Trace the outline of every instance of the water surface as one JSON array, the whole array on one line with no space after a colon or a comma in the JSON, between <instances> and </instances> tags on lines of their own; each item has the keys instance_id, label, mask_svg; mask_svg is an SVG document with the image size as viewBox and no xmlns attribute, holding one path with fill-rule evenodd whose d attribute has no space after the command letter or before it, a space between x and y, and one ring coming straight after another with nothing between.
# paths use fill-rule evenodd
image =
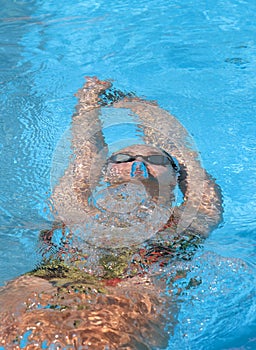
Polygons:
<instances>
[{"instance_id":1,"label":"water surface","mask_svg":"<svg viewBox=\"0 0 256 350\"><path fill-rule=\"evenodd\" d=\"M256 101L256 47L255 42L256 20L256 3L251 0L211 0L196 3L192 1L135 1L71 0L58 3L52 0L16 1L0 0L1 15L0 30L0 87L0 143L1 165L0 207L0 284L33 268L37 259L35 252L39 230L49 223L45 220L46 202L50 191L52 159L57 144L69 126L76 101L74 93L83 83L83 75L96 75L102 79L111 78L119 89L134 92L149 99L157 100L159 104L177 117L189 131L195 140L205 168L215 177L223 192L224 208L224 220L220 228L216 229L190 263L180 262L182 268L188 270L187 279L177 281L175 294L181 289L179 323L170 339L170 349L256 349L255 247L256 235L256 128L255 123ZM201 282L189 290L185 288L191 277Z\"/></svg>"}]
</instances>

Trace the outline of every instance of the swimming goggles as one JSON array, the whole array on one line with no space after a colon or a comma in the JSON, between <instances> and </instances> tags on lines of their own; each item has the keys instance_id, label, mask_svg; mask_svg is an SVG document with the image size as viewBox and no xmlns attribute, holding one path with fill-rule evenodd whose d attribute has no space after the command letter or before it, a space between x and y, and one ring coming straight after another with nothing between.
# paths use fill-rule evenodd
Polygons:
<instances>
[{"instance_id":1,"label":"swimming goggles","mask_svg":"<svg viewBox=\"0 0 256 350\"><path fill-rule=\"evenodd\" d=\"M124 153L120 153L113 155L109 158L109 162L116 163L123 163L132 162L136 160L137 158L141 158L145 161L151 164L164 166L171 165L177 172L178 168L178 167L173 159L167 152L163 151L166 155L151 155L147 156L139 155L131 155Z\"/></svg>"}]
</instances>

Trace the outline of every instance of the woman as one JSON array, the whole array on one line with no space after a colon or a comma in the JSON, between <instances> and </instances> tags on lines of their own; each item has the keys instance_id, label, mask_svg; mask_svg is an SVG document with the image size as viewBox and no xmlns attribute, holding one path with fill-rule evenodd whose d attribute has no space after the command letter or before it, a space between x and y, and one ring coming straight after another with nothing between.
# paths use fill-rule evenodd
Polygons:
<instances>
[{"instance_id":1,"label":"woman","mask_svg":"<svg viewBox=\"0 0 256 350\"><path fill-rule=\"evenodd\" d=\"M220 222L222 213L220 189L202 167L187 132L175 118L155 104L111 89L111 83L88 77L86 84L77 94L79 102L72 120L70 162L63 174L54 185L51 200L51 206L56 222L52 230L41 232L41 238L48 250L42 264L36 270L9 283L0 292L0 344L11 349L20 348L22 341L27 343L27 349L42 348L67 349L142 349L165 348L174 326L178 307L174 297L166 288L167 272L177 257L186 259L190 258L197 246ZM133 137L125 147L116 147L115 152L109 152L104 131L121 123L115 120L106 126L103 113L110 115L125 115L135 127L142 140ZM57 231L62 229L62 237L57 248L53 243Z\"/></svg>"}]
</instances>

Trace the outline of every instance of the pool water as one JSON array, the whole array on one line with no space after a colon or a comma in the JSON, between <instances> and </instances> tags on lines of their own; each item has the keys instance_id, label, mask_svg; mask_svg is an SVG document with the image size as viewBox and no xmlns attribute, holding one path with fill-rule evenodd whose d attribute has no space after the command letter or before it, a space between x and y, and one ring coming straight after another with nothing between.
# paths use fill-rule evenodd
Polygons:
<instances>
[{"instance_id":1,"label":"pool water","mask_svg":"<svg viewBox=\"0 0 256 350\"><path fill-rule=\"evenodd\" d=\"M65 0L61 2L37 0L0 0L0 53L0 87L0 147L1 161L0 210L0 284L33 268L38 260L36 253L38 232L48 225L45 215L50 188L52 160L56 146L69 126L76 101L74 94L84 81L84 76L95 75L102 79L113 78L116 87L156 101L164 108L176 116L193 137L201 156L203 165L222 188L224 207L224 220L220 227L213 232L191 262L180 262L180 268L188 270L187 277L177 281L172 288L180 303L178 324L170 338L169 349L186 350L212 349L217 350L256 349L256 276L255 272L256 256L256 46L255 38L256 26L256 2L252 0L210 0L199 2L188 0L167 1L163 0L108 0ZM185 287L191 278L201 282L189 289Z\"/></svg>"}]
</instances>

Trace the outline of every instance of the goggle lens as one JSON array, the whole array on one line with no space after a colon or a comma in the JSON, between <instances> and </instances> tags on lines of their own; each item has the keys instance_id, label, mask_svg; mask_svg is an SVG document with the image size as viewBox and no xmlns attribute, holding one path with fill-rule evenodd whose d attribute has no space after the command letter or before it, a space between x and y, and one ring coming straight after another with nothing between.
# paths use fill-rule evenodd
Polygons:
<instances>
[{"instance_id":1,"label":"goggle lens","mask_svg":"<svg viewBox=\"0 0 256 350\"><path fill-rule=\"evenodd\" d=\"M131 162L135 160L139 157L140 157L146 161L154 165L172 165L173 163L169 158L169 157L162 155L157 155L145 156L139 155L133 156L126 154L115 154L117 155L113 155L110 157L110 161L114 163L120 163Z\"/></svg>"},{"instance_id":2,"label":"goggle lens","mask_svg":"<svg viewBox=\"0 0 256 350\"><path fill-rule=\"evenodd\" d=\"M110 161L114 163L121 163L133 161L137 158L131 156L127 154L118 154L111 156Z\"/></svg>"}]
</instances>

